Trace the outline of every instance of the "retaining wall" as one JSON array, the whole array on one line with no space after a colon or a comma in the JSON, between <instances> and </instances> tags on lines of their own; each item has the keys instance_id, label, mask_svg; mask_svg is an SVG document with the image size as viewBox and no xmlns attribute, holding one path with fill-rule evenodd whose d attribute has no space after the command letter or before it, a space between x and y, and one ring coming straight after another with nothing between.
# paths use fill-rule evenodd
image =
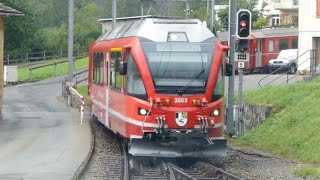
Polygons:
<instances>
[{"instance_id":1,"label":"retaining wall","mask_svg":"<svg viewBox=\"0 0 320 180\"><path fill-rule=\"evenodd\" d=\"M251 130L251 129L256 127L262 123L271 113L272 109L272 107L267 105L258 105L244 104L243 113L244 127L244 131L246 131Z\"/></svg>"}]
</instances>

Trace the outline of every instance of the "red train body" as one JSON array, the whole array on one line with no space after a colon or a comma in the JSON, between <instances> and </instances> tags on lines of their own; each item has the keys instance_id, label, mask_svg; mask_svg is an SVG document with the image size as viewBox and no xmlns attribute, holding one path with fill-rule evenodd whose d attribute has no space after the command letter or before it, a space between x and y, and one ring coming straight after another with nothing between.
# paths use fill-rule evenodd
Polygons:
<instances>
[{"instance_id":1,"label":"red train body","mask_svg":"<svg viewBox=\"0 0 320 180\"><path fill-rule=\"evenodd\" d=\"M250 38L248 42L249 46L248 47L248 51L250 55L249 62L246 62L245 65L244 70L248 72L263 72L268 73L268 64L271 59L276 59L281 50L288 49L298 49L298 28L276 28L274 29L267 29L253 30ZM228 43L228 32L222 32L217 35L224 45ZM235 69L238 70L237 63L235 64Z\"/></svg>"},{"instance_id":2,"label":"red train body","mask_svg":"<svg viewBox=\"0 0 320 180\"><path fill-rule=\"evenodd\" d=\"M184 20L152 18L148 18L143 20L126 24L115 29L101 36L89 49L89 92L91 100L91 114L107 127L127 140L129 153L135 156L176 157L210 157L214 155L226 155L226 141L223 136L223 129L224 107L223 103L224 87L223 66L222 61L224 53L228 48L222 45L216 37L198 20Z\"/></svg>"}]
</instances>

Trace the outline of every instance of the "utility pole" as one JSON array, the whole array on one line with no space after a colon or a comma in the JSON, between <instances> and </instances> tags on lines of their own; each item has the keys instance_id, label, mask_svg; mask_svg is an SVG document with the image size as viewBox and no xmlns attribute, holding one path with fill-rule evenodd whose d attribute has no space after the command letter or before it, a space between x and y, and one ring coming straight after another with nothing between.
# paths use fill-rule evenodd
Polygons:
<instances>
[{"instance_id":1,"label":"utility pole","mask_svg":"<svg viewBox=\"0 0 320 180\"><path fill-rule=\"evenodd\" d=\"M236 0L229 0L229 32L228 43L230 48L229 51L229 62L232 66L232 74L229 78L228 85L228 93L227 97L226 114L226 133L230 135L234 135L234 123L233 119L234 103L234 81L235 79L234 74L234 70L235 50L235 43L236 23Z\"/></svg>"},{"instance_id":2,"label":"utility pole","mask_svg":"<svg viewBox=\"0 0 320 180\"><path fill-rule=\"evenodd\" d=\"M144 10L144 4L142 0L140 0L141 10L141 14L143 20Z\"/></svg>"},{"instance_id":3,"label":"utility pole","mask_svg":"<svg viewBox=\"0 0 320 180\"><path fill-rule=\"evenodd\" d=\"M244 62L238 62L238 69L239 73L238 74L239 78L238 89L238 118L236 126L237 128L236 127L237 132L236 133L236 137L238 138L242 136L244 132L243 112L242 94L243 86L243 74Z\"/></svg>"},{"instance_id":4,"label":"utility pole","mask_svg":"<svg viewBox=\"0 0 320 180\"><path fill-rule=\"evenodd\" d=\"M213 29L215 26L215 0L211 0L211 28Z\"/></svg>"},{"instance_id":5,"label":"utility pole","mask_svg":"<svg viewBox=\"0 0 320 180\"><path fill-rule=\"evenodd\" d=\"M73 72L74 68L73 53L73 33L74 17L73 13L74 5L74 0L69 0L68 20L68 86L72 86L73 84Z\"/></svg>"},{"instance_id":6,"label":"utility pole","mask_svg":"<svg viewBox=\"0 0 320 180\"><path fill-rule=\"evenodd\" d=\"M3 95L4 78L3 65L4 61L3 63L4 49L4 16L0 16L0 116L2 112Z\"/></svg>"},{"instance_id":7,"label":"utility pole","mask_svg":"<svg viewBox=\"0 0 320 180\"><path fill-rule=\"evenodd\" d=\"M116 26L116 18L117 14L116 9L117 5L116 4L116 0L113 0L112 3L112 28L114 29Z\"/></svg>"},{"instance_id":8,"label":"utility pole","mask_svg":"<svg viewBox=\"0 0 320 180\"><path fill-rule=\"evenodd\" d=\"M185 11L186 15L186 19L188 19L188 16L190 12L189 1L190 0L186 0L186 7Z\"/></svg>"}]
</instances>

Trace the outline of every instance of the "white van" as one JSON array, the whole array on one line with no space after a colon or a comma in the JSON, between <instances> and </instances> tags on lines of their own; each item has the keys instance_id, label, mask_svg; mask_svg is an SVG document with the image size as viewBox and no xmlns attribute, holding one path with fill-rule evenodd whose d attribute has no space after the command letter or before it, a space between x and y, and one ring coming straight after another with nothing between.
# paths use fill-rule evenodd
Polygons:
<instances>
[{"instance_id":1,"label":"white van","mask_svg":"<svg viewBox=\"0 0 320 180\"><path fill-rule=\"evenodd\" d=\"M291 74L292 74L296 73L297 69L297 65L298 49L288 49L284 50L281 50L277 58L278 59L273 59L269 61L268 68L269 66L269 72L277 71L278 72L288 72ZM278 68L280 70L277 70Z\"/></svg>"}]
</instances>

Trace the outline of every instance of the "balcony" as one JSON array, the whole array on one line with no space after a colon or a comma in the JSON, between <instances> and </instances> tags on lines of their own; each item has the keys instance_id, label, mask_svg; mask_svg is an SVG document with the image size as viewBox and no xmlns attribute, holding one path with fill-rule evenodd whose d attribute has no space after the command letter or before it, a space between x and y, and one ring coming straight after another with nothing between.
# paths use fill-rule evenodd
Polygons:
<instances>
[{"instance_id":1,"label":"balcony","mask_svg":"<svg viewBox=\"0 0 320 180\"><path fill-rule=\"evenodd\" d=\"M273 0L274 4L274 8L278 10L298 10L299 2L299 0Z\"/></svg>"}]
</instances>

